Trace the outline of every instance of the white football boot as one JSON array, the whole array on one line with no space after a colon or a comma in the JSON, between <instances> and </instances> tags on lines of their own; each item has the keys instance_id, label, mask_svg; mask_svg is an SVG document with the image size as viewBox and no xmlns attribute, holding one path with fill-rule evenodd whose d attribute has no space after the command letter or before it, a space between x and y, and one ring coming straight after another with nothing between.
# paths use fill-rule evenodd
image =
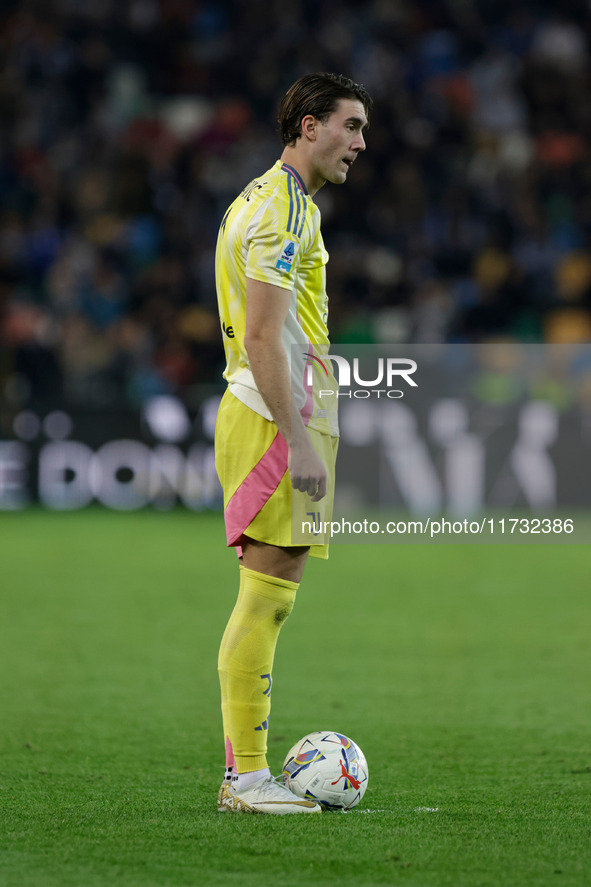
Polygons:
<instances>
[{"instance_id":1,"label":"white football boot","mask_svg":"<svg viewBox=\"0 0 591 887\"><path fill-rule=\"evenodd\" d=\"M322 813L321 807L313 801L303 799L294 794L275 778L271 776L267 776L243 789L234 789L229 781L224 780L219 791L217 804L218 812L255 813L272 814L276 815Z\"/></svg>"}]
</instances>

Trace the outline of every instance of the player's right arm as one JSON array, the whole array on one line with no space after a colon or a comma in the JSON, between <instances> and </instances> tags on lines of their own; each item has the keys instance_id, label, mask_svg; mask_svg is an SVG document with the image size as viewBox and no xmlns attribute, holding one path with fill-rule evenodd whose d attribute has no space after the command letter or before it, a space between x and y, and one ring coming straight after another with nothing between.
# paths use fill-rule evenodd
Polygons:
<instances>
[{"instance_id":1,"label":"player's right arm","mask_svg":"<svg viewBox=\"0 0 591 887\"><path fill-rule=\"evenodd\" d=\"M246 290L246 326L244 342L255 383L281 434L287 442L289 450L289 469L292 486L296 489L308 493L314 502L322 499L326 493L326 471L311 442L301 417L292 400L290 373L286 354L282 341L282 331L289 310L291 294L289 290L247 277Z\"/></svg>"}]
</instances>

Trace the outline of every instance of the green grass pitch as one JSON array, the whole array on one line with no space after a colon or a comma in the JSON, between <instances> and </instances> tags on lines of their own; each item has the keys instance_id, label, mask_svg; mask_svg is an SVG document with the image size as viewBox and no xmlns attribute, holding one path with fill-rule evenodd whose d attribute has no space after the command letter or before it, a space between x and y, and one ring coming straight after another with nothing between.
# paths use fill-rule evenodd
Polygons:
<instances>
[{"instance_id":1,"label":"green grass pitch","mask_svg":"<svg viewBox=\"0 0 591 887\"><path fill-rule=\"evenodd\" d=\"M375 885L526 887L530 885L588 885L591 877L591 670L589 654L591 553L588 546L450 545L334 546L329 563L311 561L277 651L269 752L272 770L279 773L285 752L301 735L320 728L349 733L362 746L369 763L369 789L358 810L312 817L253 817L216 814L215 801L223 766L216 664L218 643L235 596L237 570L233 553L224 549L221 516L180 512L119 514L93 510L69 515L31 511L0 515L0 887L135 887Z\"/></svg>"}]
</instances>

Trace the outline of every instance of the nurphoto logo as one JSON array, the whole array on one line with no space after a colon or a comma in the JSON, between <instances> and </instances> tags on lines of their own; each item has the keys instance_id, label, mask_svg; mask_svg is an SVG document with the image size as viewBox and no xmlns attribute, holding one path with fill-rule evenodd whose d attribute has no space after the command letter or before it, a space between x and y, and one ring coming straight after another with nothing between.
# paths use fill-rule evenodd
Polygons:
<instances>
[{"instance_id":1,"label":"nurphoto logo","mask_svg":"<svg viewBox=\"0 0 591 887\"><path fill-rule=\"evenodd\" d=\"M352 398L386 397L397 399L404 397L404 390L392 387L403 382L410 387L418 387L418 383L411 377L417 370L417 362L409 358L379 357L371 370L365 366L363 374L371 373L376 378L363 378L359 358L354 357L351 362L341 355L329 354L321 358L314 355L303 353L307 363L306 374L306 385L313 386L313 372L315 367L326 376L328 386L334 377L338 384L333 388L326 387L319 390L319 398L334 396ZM331 372L332 368L330 361L336 368L336 376Z\"/></svg>"}]
</instances>

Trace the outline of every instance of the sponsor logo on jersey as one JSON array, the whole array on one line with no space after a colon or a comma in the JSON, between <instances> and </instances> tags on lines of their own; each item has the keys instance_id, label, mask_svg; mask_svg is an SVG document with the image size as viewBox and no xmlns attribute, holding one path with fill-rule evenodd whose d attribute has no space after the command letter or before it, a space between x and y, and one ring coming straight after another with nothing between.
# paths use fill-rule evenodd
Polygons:
<instances>
[{"instance_id":1,"label":"sponsor logo on jersey","mask_svg":"<svg viewBox=\"0 0 591 887\"><path fill-rule=\"evenodd\" d=\"M276 268L283 271L290 272L296 255L300 245L291 240L286 239L283 244L280 255L276 264Z\"/></svg>"},{"instance_id":2,"label":"sponsor logo on jersey","mask_svg":"<svg viewBox=\"0 0 591 887\"><path fill-rule=\"evenodd\" d=\"M328 378L329 373L326 364L322 359L313 354L302 352L304 358L309 367L308 375L306 385L313 385L311 371L314 366L315 366L321 369Z\"/></svg>"}]
</instances>

